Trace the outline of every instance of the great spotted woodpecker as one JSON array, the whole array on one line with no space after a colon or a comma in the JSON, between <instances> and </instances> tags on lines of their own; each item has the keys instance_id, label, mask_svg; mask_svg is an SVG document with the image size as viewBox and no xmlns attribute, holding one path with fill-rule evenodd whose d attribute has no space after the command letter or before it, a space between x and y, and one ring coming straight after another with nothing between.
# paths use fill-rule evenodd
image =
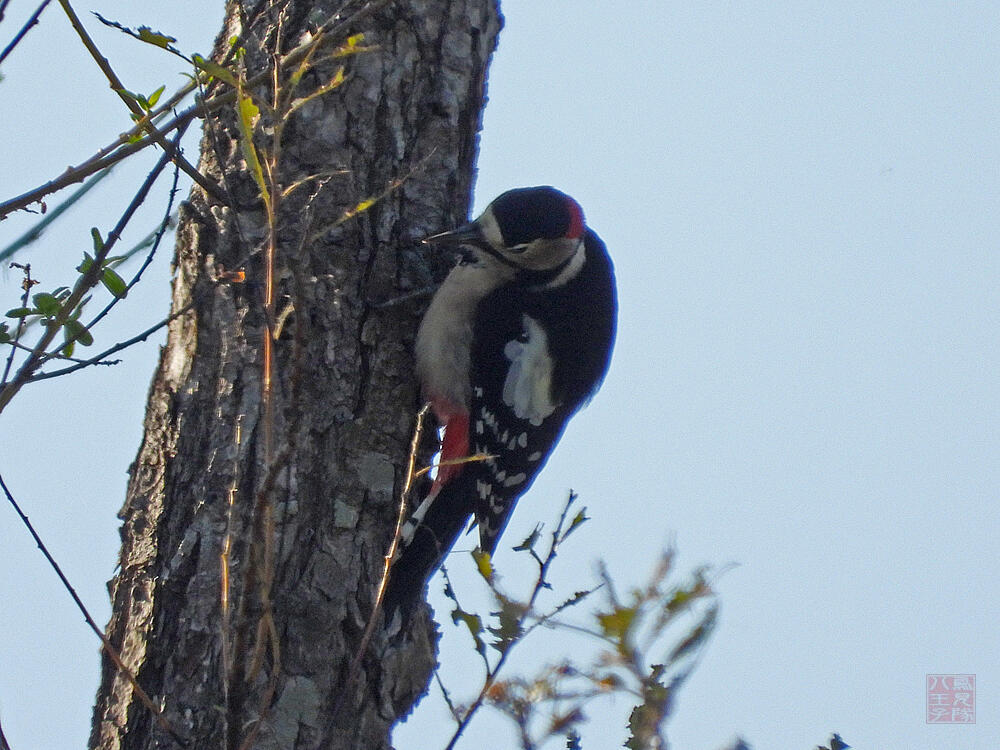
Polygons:
<instances>
[{"instance_id":1,"label":"great spotted woodpecker","mask_svg":"<svg viewBox=\"0 0 1000 750\"><path fill-rule=\"evenodd\" d=\"M387 610L413 602L472 516L478 524L481 550L492 554L519 497L530 487L572 416L598 389L608 368L616 331L616 290L612 264L603 242L585 225L581 209L573 199L549 186L513 189L497 197L477 219L457 229L426 238L426 244L459 248L460 260L438 289L419 327L416 344L416 368L423 392L443 430L439 468L431 488L404 526L401 555L393 565L386 597ZM490 458L455 463L476 454Z\"/></svg>"}]
</instances>

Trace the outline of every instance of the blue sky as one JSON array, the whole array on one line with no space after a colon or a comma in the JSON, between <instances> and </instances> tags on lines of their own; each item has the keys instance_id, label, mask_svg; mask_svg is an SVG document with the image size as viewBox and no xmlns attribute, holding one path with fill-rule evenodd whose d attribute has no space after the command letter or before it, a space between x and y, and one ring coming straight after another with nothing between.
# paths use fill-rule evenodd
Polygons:
<instances>
[{"instance_id":1,"label":"blue sky","mask_svg":"<svg viewBox=\"0 0 1000 750\"><path fill-rule=\"evenodd\" d=\"M622 584L642 583L660 548L674 539L682 571L704 563L738 564L718 582L723 614L714 638L679 700L668 733L676 748L714 750L741 733L757 750L811 748L837 730L857 749L984 750L1000 738L1000 597L996 537L1000 524L1000 365L997 239L1000 234L1000 6L989 2L736 2L608 4L511 0L490 80L476 195L477 210L509 186L551 183L576 197L615 258L622 303L618 347L604 389L573 422L556 454L516 512L508 538L521 540L536 521L553 519L568 487L578 491L592 518L566 551L561 579L569 588L603 556ZM101 622L108 617L104 583L113 573L126 468L135 454L156 345L150 342L120 367L27 388L2 418L0 470ZM9 510L0 511L0 676L0 713L14 748L82 747L97 676L97 645ZM0 95L0 194L5 197L42 182L110 140L128 122L52 6L23 49L4 66ZM130 25L147 24L178 37L183 50L207 52L221 12L202 3L96 3L86 6ZM88 244L91 224L108 225L123 199L109 190L73 212L78 225L49 234L30 258L36 273L57 286ZM928 672L978 675L978 712L975 726L925 724L925 676ZM146 92L177 80L170 62L89 23L131 85ZM164 315L168 258L163 254L142 294L105 335L117 341ZM446 712L438 700L424 705L396 735L399 748L443 746ZM610 747L623 739L624 701L602 710L589 747ZM498 747L506 725L483 722L465 746ZM456 630L445 656L457 673L474 668ZM14 2L0 31L6 41L31 4ZM23 216L0 224L0 246L24 230ZM543 640L529 659L555 658L558 645ZM6 308L15 306L17 276L5 274Z\"/></svg>"}]
</instances>

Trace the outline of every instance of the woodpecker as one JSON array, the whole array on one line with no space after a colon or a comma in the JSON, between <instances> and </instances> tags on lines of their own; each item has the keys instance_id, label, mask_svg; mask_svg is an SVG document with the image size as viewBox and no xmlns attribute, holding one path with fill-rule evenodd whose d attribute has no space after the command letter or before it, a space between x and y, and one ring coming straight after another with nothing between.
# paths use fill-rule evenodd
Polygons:
<instances>
[{"instance_id":1,"label":"woodpecker","mask_svg":"<svg viewBox=\"0 0 1000 750\"><path fill-rule=\"evenodd\" d=\"M492 555L518 498L529 488L558 441L570 417L596 393L608 369L616 331L617 304L613 266L602 240L584 224L583 212L575 200L550 186L513 189L497 197L477 219L456 229L426 238L427 244L458 249L461 257L434 295L419 328L415 347L417 376L441 428L440 461L434 483L404 526L401 555L393 564L386 596L387 611L413 602L472 516L479 528L480 549ZM489 458L464 462L458 460L479 455Z\"/></svg>"}]
</instances>

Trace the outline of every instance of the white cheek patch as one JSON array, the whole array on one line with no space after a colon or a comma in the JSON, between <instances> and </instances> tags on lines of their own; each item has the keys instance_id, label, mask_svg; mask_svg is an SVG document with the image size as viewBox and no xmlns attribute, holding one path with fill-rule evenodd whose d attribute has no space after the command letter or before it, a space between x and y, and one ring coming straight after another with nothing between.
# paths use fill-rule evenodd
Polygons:
<instances>
[{"instance_id":1,"label":"white cheek patch","mask_svg":"<svg viewBox=\"0 0 1000 750\"><path fill-rule=\"evenodd\" d=\"M504 355L511 362L503 387L503 400L519 418L527 420L534 426L539 426L555 409L557 405L551 398L551 388L553 364L548 348L547 336L541 325L528 315L523 315L523 335L521 339L508 342L504 349Z\"/></svg>"}]
</instances>

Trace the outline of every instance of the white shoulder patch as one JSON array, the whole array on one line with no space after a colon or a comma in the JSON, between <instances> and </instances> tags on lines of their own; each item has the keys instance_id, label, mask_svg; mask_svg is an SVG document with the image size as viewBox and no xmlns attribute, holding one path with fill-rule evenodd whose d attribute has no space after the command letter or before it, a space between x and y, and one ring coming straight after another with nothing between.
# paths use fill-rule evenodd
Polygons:
<instances>
[{"instance_id":1,"label":"white shoulder patch","mask_svg":"<svg viewBox=\"0 0 1000 750\"><path fill-rule=\"evenodd\" d=\"M519 418L528 420L532 425L539 426L555 409L557 404L552 401L551 388L553 363L548 347L547 335L541 325L527 314L522 316L523 333L519 339L507 343L503 351L510 363L503 389L503 400Z\"/></svg>"}]
</instances>

